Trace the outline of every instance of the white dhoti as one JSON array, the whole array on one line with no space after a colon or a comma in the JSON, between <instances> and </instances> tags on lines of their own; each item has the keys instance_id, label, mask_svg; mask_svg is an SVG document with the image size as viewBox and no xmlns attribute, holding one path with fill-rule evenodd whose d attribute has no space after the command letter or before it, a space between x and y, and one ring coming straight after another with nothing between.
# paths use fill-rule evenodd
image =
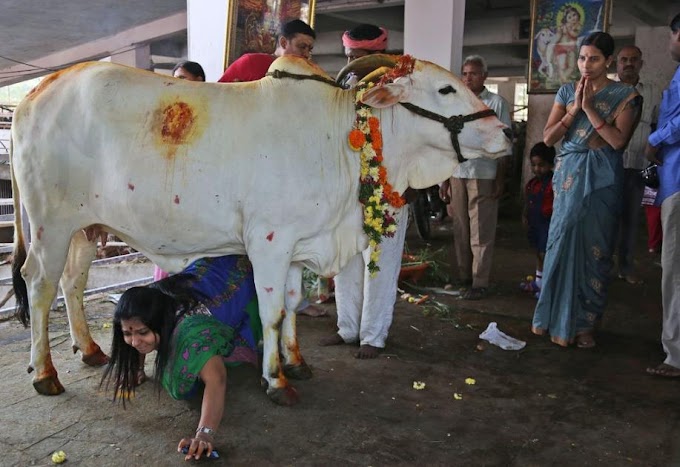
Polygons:
<instances>
[{"instance_id":1,"label":"white dhoti","mask_svg":"<svg viewBox=\"0 0 680 467\"><path fill-rule=\"evenodd\" d=\"M353 343L359 341L360 345L368 345L378 348L384 348L389 329L391 325L396 298L398 277L400 270L404 243L408 220L408 207L404 206L396 213L397 229L393 237L384 237L380 245L381 254L378 263L380 270L372 278L366 266L370 259L370 247L354 257L350 261L335 278L335 297L337 309L339 334L346 343Z\"/></svg>"}]
</instances>

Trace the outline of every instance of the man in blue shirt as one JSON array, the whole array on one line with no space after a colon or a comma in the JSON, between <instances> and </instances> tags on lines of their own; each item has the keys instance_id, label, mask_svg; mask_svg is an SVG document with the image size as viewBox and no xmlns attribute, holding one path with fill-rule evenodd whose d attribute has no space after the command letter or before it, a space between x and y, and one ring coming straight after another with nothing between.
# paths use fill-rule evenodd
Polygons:
<instances>
[{"instance_id":1,"label":"man in blue shirt","mask_svg":"<svg viewBox=\"0 0 680 467\"><path fill-rule=\"evenodd\" d=\"M657 130L650 134L645 152L648 159L659 164L658 171L660 183L656 204L661 206L662 227L664 234L661 258L663 271L662 276L662 293L663 315L662 344L667 357L659 366L646 369L649 374L666 377L680 377L680 245L676 242L680 235L680 67L678 67L668 88L664 91L659 113ZM673 60L680 63L680 13L671 20L670 51Z\"/></svg>"}]
</instances>

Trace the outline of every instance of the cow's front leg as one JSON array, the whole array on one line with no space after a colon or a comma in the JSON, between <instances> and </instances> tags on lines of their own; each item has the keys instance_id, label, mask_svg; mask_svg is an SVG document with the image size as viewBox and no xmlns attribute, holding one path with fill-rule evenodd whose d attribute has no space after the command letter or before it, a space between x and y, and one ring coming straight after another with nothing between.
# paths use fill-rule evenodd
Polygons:
<instances>
[{"instance_id":1,"label":"cow's front leg","mask_svg":"<svg viewBox=\"0 0 680 467\"><path fill-rule=\"evenodd\" d=\"M61 280L61 287L64 293L72 343L72 349L75 354L79 349L82 353L82 361L91 366L100 366L108 363L108 357L92 339L83 306L83 297L88 278L88 274L91 263L96 253L96 238L92 241L88 241L83 231L77 231L72 238L66 265Z\"/></svg>"},{"instance_id":2,"label":"cow's front leg","mask_svg":"<svg viewBox=\"0 0 680 467\"><path fill-rule=\"evenodd\" d=\"M290 259L267 256L262 257L251 252L259 250L254 247L249 254L253 267L254 278L259 304L259 312L263 330L263 368L262 383L270 399L280 405L292 405L298 402L297 392L288 382L282 370L279 354L279 344L282 325L286 312L284 305L284 299L285 281Z\"/></svg>"},{"instance_id":3,"label":"cow's front leg","mask_svg":"<svg viewBox=\"0 0 680 467\"><path fill-rule=\"evenodd\" d=\"M312 378L312 373L311 369L305 362L300 352L297 338L296 325L296 315L295 311L299 305L302 299L301 291L302 273L303 266L296 264L291 264L288 273L286 281L285 307L286 311L281 328L281 344L280 349L283 359L283 371L285 376L292 379L304 380Z\"/></svg>"}]
</instances>

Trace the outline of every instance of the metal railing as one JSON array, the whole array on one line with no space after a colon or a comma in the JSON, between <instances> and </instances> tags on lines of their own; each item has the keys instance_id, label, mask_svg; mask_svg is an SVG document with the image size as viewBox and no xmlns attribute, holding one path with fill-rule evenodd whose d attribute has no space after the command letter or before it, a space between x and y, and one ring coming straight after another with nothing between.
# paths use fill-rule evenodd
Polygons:
<instances>
[{"instance_id":1,"label":"metal railing","mask_svg":"<svg viewBox=\"0 0 680 467\"><path fill-rule=\"evenodd\" d=\"M145 285L153 282L153 276L149 276L128 281L117 283L107 285L90 289L84 290L84 297L137 286ZM92 261L92 267L108 265L141 258L145 258L140 252L130 254L96 260ZM15 310L15 306L11 306L0 309L0 320L14 314ZM0 286L12 286L12 277L0 278ZM64 296L59 294L53 307L64 303Z\"/></svg>"}]
</instances>

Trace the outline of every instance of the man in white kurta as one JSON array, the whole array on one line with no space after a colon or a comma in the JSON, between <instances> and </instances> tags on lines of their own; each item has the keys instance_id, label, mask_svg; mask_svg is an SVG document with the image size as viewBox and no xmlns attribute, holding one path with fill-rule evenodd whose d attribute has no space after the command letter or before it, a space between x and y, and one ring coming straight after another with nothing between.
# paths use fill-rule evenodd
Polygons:
<instances>
[{"instance_id":1,"label":"man in white kurta","mask_svg":"<svg viewBox=\"0 0 680 467\"><path fill-rule=\"evenodd\" d=\"M396 212L397 230L393 237L383 237L380 247L379 272L372 277L366 266L370 260L371 247L354 257L335 278L335 295L338 318L338 332L321 340L319 345L336 345L346 343L357 343L361 346L355 357L363 359L375 358L384 347L392 320L397 291L397 286L408 218L408 207L403 207ZM365 55L382 52L387 49L387 31L383 28L365 24L344 33L342 38L348 62ZM347 87L356 85L358 77L349 74L343 85Z\"/></svg>"}]
</instances>

